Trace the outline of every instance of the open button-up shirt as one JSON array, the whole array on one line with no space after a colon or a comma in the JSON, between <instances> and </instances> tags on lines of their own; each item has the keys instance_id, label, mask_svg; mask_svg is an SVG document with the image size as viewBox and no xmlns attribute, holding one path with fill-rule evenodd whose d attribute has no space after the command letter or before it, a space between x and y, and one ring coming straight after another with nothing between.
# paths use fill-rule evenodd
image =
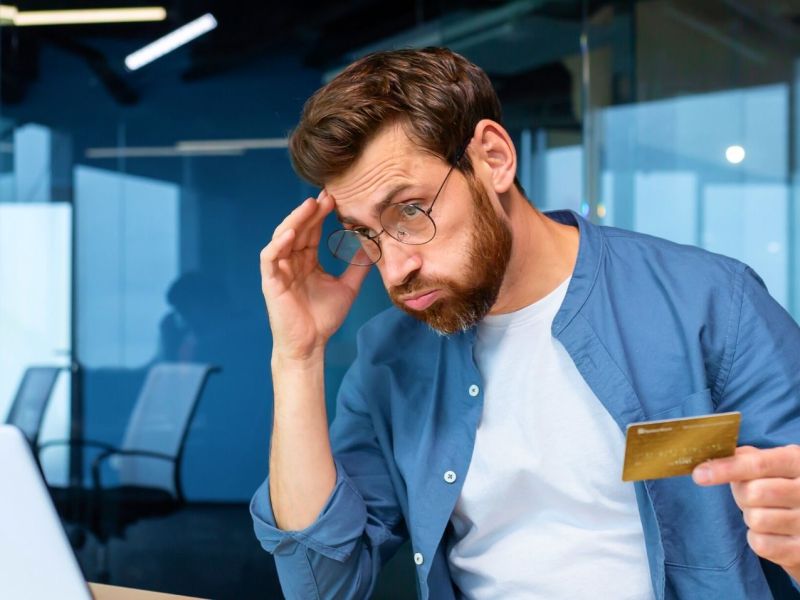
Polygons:
<instances>
[{"instance_id":1,"label":"open button-up shirt","mask_svg":"<svg viewBox=\"0 0 800 600\"><path fill-rule=\"evenodd\" d=\"M552 324L552 335L562 343L588 385L623 432L630 422L741 410L740 444L765 448L800 442L800 329L751 269L736 260L641 234L593 225L573 212L546 213L549 218L580 228L579 253L567 294ZM266 481L250 503L255 531L264 548L274 554L283 590L288 598L368 598L381 566L409 537L413 548L419 597L439 600L457 598L446 559L449 520L468 470L483 401L483 383L473 358L474 330L443 338L394 308L368 322L358 335L358 357L342 383L330 436L338 475L334 491L316 521L302 532L276 529ZM795 593L782 569L761 560L748 548L743 520L727 485L703 489L686 477L634 483L656 599L691 598L752 599Z\"/></svg>"}]
</instances>

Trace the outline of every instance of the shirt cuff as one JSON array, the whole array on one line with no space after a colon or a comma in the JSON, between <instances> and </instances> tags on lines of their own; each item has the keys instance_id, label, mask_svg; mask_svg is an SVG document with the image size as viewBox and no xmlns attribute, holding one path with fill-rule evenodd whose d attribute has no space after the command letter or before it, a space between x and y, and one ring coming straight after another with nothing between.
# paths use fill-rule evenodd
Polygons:
<instances>
[{"instance_id":1,"label":"shirt cuff","mask_svg":"<svg viewBox=\"0 0 800 600\"><path fill-rule=\"evenodd\" d=\"M293 531L282 530L277 527L271 505L268 478L256 491L250 503L250 512L253 519L256 536L265 550L276 555L294 554L299 544L339 562L345 562L349 558L363 534L366 525L367 515L365 502L339 463L335 461L337 476L335 487L322 510L314 522L303 530Z\"/></svg>"}]
</instances>

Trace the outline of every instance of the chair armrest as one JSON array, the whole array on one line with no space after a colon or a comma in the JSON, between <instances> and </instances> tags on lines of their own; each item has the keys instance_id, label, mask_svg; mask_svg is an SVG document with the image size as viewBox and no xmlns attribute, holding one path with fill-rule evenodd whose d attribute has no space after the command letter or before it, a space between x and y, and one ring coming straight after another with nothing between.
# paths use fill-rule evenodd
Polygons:
<instances>
[{"instance_id":1,"label":"chair armrest","mask_svg":"<svg viewBox=\"0 0 800 600\"><path fill-rule=\"evenodd\" d=\"M61 440L50 440L38 446L37 451L37 457L41 459L41 452L47 448L59 446L71 446L94 447L100 448L107 451L115 449L112 445L107 443L91 440L74 440L65 439Z\"/></svg>"},{"instance_id":2,"label":"chair armrest","mask_svg":"<svg viewBox=\"0 0 800 600\"><path fill-rule=\"evenodd\" d=\"M124 456L139 456L164 460L175 463L174 476L175 491L179 502L183 502L184 498L177 471L177 461L175 456L165 454L146 450L109 448L94 459L91 469L93 485L96 495L102 490L100 470L101 464L110 457L119 455Z\"/></svg>"}]
</instances>

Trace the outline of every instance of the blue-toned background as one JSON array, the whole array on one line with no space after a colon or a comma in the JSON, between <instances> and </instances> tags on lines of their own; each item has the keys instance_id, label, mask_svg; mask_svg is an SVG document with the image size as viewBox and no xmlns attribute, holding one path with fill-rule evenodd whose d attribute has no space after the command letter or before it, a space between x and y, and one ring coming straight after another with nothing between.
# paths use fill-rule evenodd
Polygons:
<instances>
[{"instance_id":1,"label":"blue-toned background","mask_svg":"<svg viewBox=\"0 0 800 600\"><path fill-rule=\"evenodd\" d=\"M8 412L25 369L32 365L68 366L51 394L39 441L78 438L120 445L148 370L162 362L201 362L216 365L189 427L180 469L188 502L177 513L132 524L125 538L109 542L109 580L113 583L216 598L280 597L274 567L253 537L245 503L267 472L272 403L269 330L260 289L258 255L285 214L315 191L293 175L285 145L306 98L343 65L372 49L445 44L486 68L497 88L519 153L520 179L537 207L576 209L596 222L638 230L741 258L760 272L776 299L800 318L800 211L798 207L798 69L800 5L794 2L654 0L636 2L519 0L428 3L386 6L374 0L338 6L316 1L289 4L207 1L166 3L167 21L156 24L0 28L0 419ZM354 355L357 327L389 304L376 273L372 273L342 329L329 343L326 377L330 418L336 390ZM216 31L132 73L121 66L126 54L208 10L220 21ZM89 467L97 452L60 446L41 454L44 473L53 488L90 486ZM405 549L391 564L376 593L377 598L414 598L413 566ZM78 551L88 578L100 575L98 544L91 533ZM77 8L85 3L36 0L19 9ZM325 268L340 269L328 256L322 256ZM106 483L115 483L115 469L108 468Z\"/></svg>"}]
</instances>

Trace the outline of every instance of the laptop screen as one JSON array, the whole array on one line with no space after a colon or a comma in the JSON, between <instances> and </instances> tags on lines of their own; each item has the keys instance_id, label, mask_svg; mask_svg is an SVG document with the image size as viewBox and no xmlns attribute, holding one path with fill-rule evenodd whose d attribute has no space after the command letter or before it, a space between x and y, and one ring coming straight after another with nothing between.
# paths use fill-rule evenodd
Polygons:
<instances>
[{"instance_id":1,"label":"laptop screen","mask_svg":"<svg viewBox=\"0 0 800 600\"><path fill-rule=\"evenodd\" d=\"M57 598L61 600L91 600L91 594L58 517L27 441L18 429L4 424L0 428L0 480L3 489L0 495L0 598Z\"/></svg>"}]
</instances>

